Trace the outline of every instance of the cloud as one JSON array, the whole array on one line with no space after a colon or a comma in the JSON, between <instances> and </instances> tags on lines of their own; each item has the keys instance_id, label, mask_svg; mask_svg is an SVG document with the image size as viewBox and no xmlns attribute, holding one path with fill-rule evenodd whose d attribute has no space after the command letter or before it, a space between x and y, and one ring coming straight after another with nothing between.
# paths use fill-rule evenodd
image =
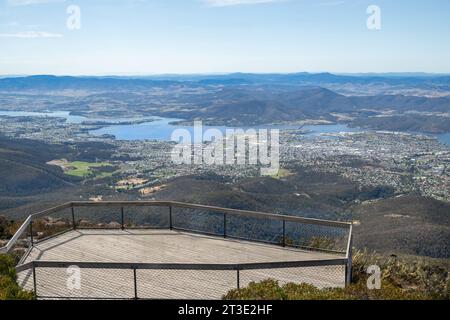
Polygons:
<instances>
[{"instance_id":1,"label":"cloud","mask_svg":"<svg viewBox=\"0 0 450 320\"><path fill-rule=\"evenodd\" d=\"M27 32L7 33L0 34L0 37L7 38L60 38L64 36L62 34L58 34L40 31L25 31Z\"/></svg>"},{"instance_id":2,"label":"cloud","mask_svg":"<svg viewBox=\"0 0 450 320\"><path fill-rule=\"evenodd\" d=\"M40 4L58 2L65 2L65 0L7 0L7 3L12 6L23 6L36 4Z\"/></svg>"},{"instance_id":3,"label":"cloud","mask_svg":"<svg viewBox=\"0 0 450 320\"><path fill-rule=\"evenodd\" d=\"M11 27L18 27L20 24L16 21L11 21L13 22L9 22L1 24L0 25L0 26Z\"/></svg>"},{"instance_id":4,"label":"cloud","mask_svg":"<svg viewBox=\"0 0 450 320\"><path fill-rule=\"evenodd\" d=\"M217 7L235 6L240 5L251 5L269 3L279 2L284 1L289 1L287 0L203 0L208 6Z\"/></svg>"}]
</instances>

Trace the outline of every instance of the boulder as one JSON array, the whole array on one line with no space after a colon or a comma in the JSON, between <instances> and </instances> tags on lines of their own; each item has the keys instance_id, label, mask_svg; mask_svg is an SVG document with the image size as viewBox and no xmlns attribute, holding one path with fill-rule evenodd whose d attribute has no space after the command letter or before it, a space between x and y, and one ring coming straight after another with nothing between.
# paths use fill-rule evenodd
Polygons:
<instances>
[{"instance_id":1,"label":"boulder","mask_svg":"<svg viewBox=\"0 0 450 320\"><path fill-rule=\"evenodd\" d=\"M117 229L121 228L121 224L117 222L113 222L115 221L108 223L107 226L108 228L112 228Z\"/></svg>"}]
</instances>

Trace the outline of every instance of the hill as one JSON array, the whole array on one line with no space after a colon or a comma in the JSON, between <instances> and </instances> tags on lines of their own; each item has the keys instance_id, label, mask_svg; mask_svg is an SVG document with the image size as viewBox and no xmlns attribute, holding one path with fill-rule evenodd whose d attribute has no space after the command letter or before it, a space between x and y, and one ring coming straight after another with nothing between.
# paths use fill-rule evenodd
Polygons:
<instances>
[{"instance_id":1,"label":"hill","mask_svg":"<svg viewBox=\"0 0 450 320\"><path fill-rule=\"evenodd\" d=\"M381 252L404 253L444 258L450 258L450 227L448 223L448 218L450 207L449 203L414 195L406 195L358 205L352 208L354 218L360 222L355 228L355 244L359 247L367 247Z\"/></svg>"},{"instance_id":2,"label":"hill","mask_svg":"<svg viewBox=\"0 0 450 320\"><path fill-rule=\"evenodd\" d=\"M2 178L2 182L0 185L0 196L24 196L41 192L46 192L70 185L74 182L65 177L61 169L45 164L54 156L64 153L65 149L64 147L48 145L43 143L27 141L14 141L4 138L0 138L0 174Z\"/></svg>"},{"instance_id":3,"label":"hill","mask_svg":"<svg viewBox=\"0 0 450 320\"><path fill-rule=\"evenodd\" d=\"M416 114L403 114L405 115L400 115L377 117L360 118L351 122L351 125L356 127L369 128L379 130L404 131L417 132L422 132L434 134L439 133L450 132L450 117L422 115Z\"/></svg>"},{"instance_id":4,"label":"hill","mask_svg":"<svg viewBox=\"0 0 450 320\"><path fill-rule=\"evenodd\" d=\"M102 143L95 143L91 142L67 144L50 144L34 140L20 139L11 139L6 137L0 136L0 174L1 178L0 189L0 210L18 206L39 199L43 200L46 198L45 194L57 193L56 197L64 197L64 190L70 194L69 189L73 191L82 179L72 176L66 175L61 168L47 164L50 160L65 158L70 160L93 161L105 159L110 159L112 151L112 146Z\"/></svg>"},{"instance_id":5,"label":"hill","mask_svg":"<svg viewBox=\"0 0 450 320\"><path fill-rule=\"evenodd\" d=\"M379 76L369 75L352 76L344 75L296 73L298 74L269 74L265 75L245 74L235 74L219 76L128 77L58 77L45 75L28 77L0 78L0 108L10 109L20 95L24 105L41 105L42 109L67 110L77 115L118 116L127 116L132 111L138 116L163 116L188 120L200 119L211 124L224 124L238 126L245 126L318 119L332 121L343 121L337 114L344 114L346 119L355 119L354 124L376 129L395 130L414 130L432 132L445 132L450 130L447 119L439 115L399 115L400 121L410 123L399 127L395 118L380 124L377 118L367 116L368 109L374 115L382 114L388 111L402 114L411 111L431 113L446 113L450 109L449 76ZM74 98L69 92L82 90L84 95ZM438 125L432 127L429 123L437 121ZM346 88L345 96L340 88ZM352 94L352 90L360 90L356 93Z\"/></svg>"},{"instance_id":6,"label":"hill","mask_svg":"<svg viewBox=\"0 0 450 320\"><path fill-rule=\"evenodd\" d=\"M143 89L158 86L167 86L175 83L172 81L157 81L138 79L119 78L109 77L76 77L66 76L40 75L25 77L6 78L0 79L0 90L12 91L35 90L47 90L51 91L56 90L64 90L68 89L75 90L79 89L92 90L111 90L111 91L127 89Z\"/></svg>"},{"instance_id":7,"label":"hill","mask_svg":"<svg viewBox=\"0 0 450 320\"><path fill-rule=\"evenodd\" d=\"M449 203L415 195L397 196L387 187L360 188L354 183L336 175L327 173L319 174L298 168L294 175L281 179L266 177L251 178L233 183L222 177L203 177L195 176L175 178L167 183L167 187L153 196L157 199L171 199L188 202L248 210L252 210L334 220L355 221L355 247L360 248L367 248L388 254L408 254L442 258L449 258L450 229L447 222L450 209ZM186 193L187 188L190 192Z\"/></svg>"},{"instance_id":8,"label":"hill","mask_svg":"<svg viewBox=\"0 0 450 320\"><path fill-rule=\"evenodd\" d=\"M179 113L175 112L171 115L192 119L202 119L215 124L230 124L244 126L265 124L281 122L298 121L309 119L324 119L337 122L336 113L345 114L356 119L353 123L371 128L377 129L381 126L386 130L407 130L411 129L419 131L436 132L445 132L450 131L447 118L438 116L408 114L397 116L403 122L407 121L410 125L399 126L396 119L390 119L381 125L377 121L383 122L384 120L367 116L367 110L373 110L374 115L380 114L385 111L392 110L399 112L415 111L422 112L447 112L450 108L450 97L440 97L432 98L395 95L359 96L348 97L320 87L300 87L287 91L261 94L256 90L242 89L238 88L232 89L228 88L216 93L209 103L201 108L193 109L188 112ZM429 124L433 121L437 123L434 128Z\"/></svg>"}]
</instances>

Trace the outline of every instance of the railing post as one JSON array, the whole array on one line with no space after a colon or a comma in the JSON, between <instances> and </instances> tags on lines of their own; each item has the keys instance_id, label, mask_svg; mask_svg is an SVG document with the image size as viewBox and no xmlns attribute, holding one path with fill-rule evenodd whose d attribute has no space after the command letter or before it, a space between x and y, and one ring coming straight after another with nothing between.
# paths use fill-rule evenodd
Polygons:
<instances>
[{"instance_id":1,"label":"railing post","mask_svg":"<svg viewBox=\"0 0 450 320\"><path fill-rule=\"evenodd\" d=\"M237 288L239 291L240 287L240 270L238 266L237 271Z\"/></svg>"},{"instance_id":2,"label":"railing post","mask_svg":"<svg viewBox=\"0 0 450 320\"><path fill-rule=\"evenodd\" d=\"M283 247L286 247L286 222L283 218L283 229L282 244Z\"/></svg>"},{"instance_id":3,"label":"railing post","mask_svg":"<svg viewBox=\"0 0 450 320\"><path fill-rule=\"evenodd\" d=\"M224 213L223 218L223 232L224 238L227 238L227 215L228 214Z\"/></svg>"},{"instance_id":4,"label":"railing post","mask_svg":"<svg viewBox=\"0 0 450 320\"><path fill-rule=\"evenodd\" d=\"M137 300L138 300L137 283L137 272L136 268L133 268L134 284L134 299Z\"/></svg>"},{"instance_id":5,"label":"railing post","mask_svg":"<svg viewBox=\"0 0 450 320\"><path fill-rule=\"evenodd\" d=\"M72 222L73 226L73 230L76 230L76 223L75 218L74 207L72 203L71 208Z\"/></svg>"},{"instance_id":6,"label":"railing post","mask_svg":"<svg viewBox=\"0 0 450 320\"><path fill-rule=\"evenodd\" d=\"M173 222L172 211L172 207L170 204L169 209L169 226L170 230L173 230Z\"/></svg>"},{"instance_id":7,"label":"railing post","mask_svg":"<svg viewBox=\"0 0 450 320\"><path fill-rule=\"evenodd\" d=\"M33 231L32 224L33 226L33 220L31 220L29 225L30 239L31 246L35 245L34 244Z\"/></svg>"},{"instance_id":8,"label":"railing post","mask_svg":"<svg viewBox=\"0 0 450 320\"><path fill-rule=\"evenodd\" d=\"M349 242L350 244L348 250L347 262L346 267L346 286L350 285L352 281L352 249L353 241L353 237L351 234Z\"/></svg>"},{"instance_id":9,"label":"railing post","mask_svg":"<svg viewBox=\"0 0 450 320\"><path fill-rule=\"evenodd\" d=\"M34 261L32 263L33 284L34 296L34 297L36 300L38 296L37 293L37 288L36 273L36 269Z\"/></svg>"},{"instance_id":10,"label":"railing post","mask_svg":"<svg viewBox=\"0 0 450 320\"><path fill-rule=\"evenodd\" d=\"M124 209L122 205L121 210L121 230L124 230L125 229L124 220Z\"/></svg>"}]
</instances>

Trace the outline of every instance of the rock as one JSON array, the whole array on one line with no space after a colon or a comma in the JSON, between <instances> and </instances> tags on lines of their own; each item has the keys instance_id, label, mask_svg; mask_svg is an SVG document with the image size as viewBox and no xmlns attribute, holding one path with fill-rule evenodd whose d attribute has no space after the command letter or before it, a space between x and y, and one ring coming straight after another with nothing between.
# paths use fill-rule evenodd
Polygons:
<instances>
[{"instance_id":1,"label":"rock","mask_svg":"<svg viewBox=\"0 0 450 320\"><path fill-rule=\"evenodd\" d=\"M121 228L121 224L117 222L113 222L115 221L108 223L107 226L109 228Z\"/></svg>"},{"instance_id":2,"label":"rock","mask_svg":"<svg viewBox=\"0 0 450 320\"><path fill-rule=\"evenodd\" d=\"M19 256L23 255L26 251L27 249L24 247L17 247L12 250L13 253L18 255Z\"/></svg>"},{"instance_id":3,"label":"rock","mask_svg":"<svg viewBox=\"0 0 450 320\"><path fill-rule=\"evenodd\" d=\"M85 226L83 227L89 226L92 224L87 220L80 220L78 224L80 226Z\"/></svg>"},{"instance_id":4,"label":"rock","mask_svg":"<svg viewBox=\"0 0 450 320\"><path fill-rule=\"evenodd\" d=\"M56 218L47 217L43 219L45 222L44 226L47 228L56 227L63 227L67 225L67 222L63 221L62 219Z\"/></svg>"},{"instance_id":5,"label":"rock","mask_svg":"<svg viewBox=\"0 0 450 320\"><path fill-rule=\"evenodd\" d=\"M67 226L67 223L63 221L57 221L53 223L53 226L56 227L63 227Z\"/></svg>"},{"instance_id":6,"label":"rock","mask_svg":"<svg viewBox=\"0 0 450 320\"><path fill-rule=\"evenodd\" d=\"M97 196L91 197L89 199L90 201L99 202L103 200L103 196L99 195L101 196Z\"/></svg>"},{"instance_id":7,"label":"rock","mask_svg":"<svg viewBox=\"0 0 450 320\"><path fill-rule=\"evenodd\" d=\"M28 245L28 239L19 239L16 243L17 246L27 247Z\"/></svg>"}]
</instances>

